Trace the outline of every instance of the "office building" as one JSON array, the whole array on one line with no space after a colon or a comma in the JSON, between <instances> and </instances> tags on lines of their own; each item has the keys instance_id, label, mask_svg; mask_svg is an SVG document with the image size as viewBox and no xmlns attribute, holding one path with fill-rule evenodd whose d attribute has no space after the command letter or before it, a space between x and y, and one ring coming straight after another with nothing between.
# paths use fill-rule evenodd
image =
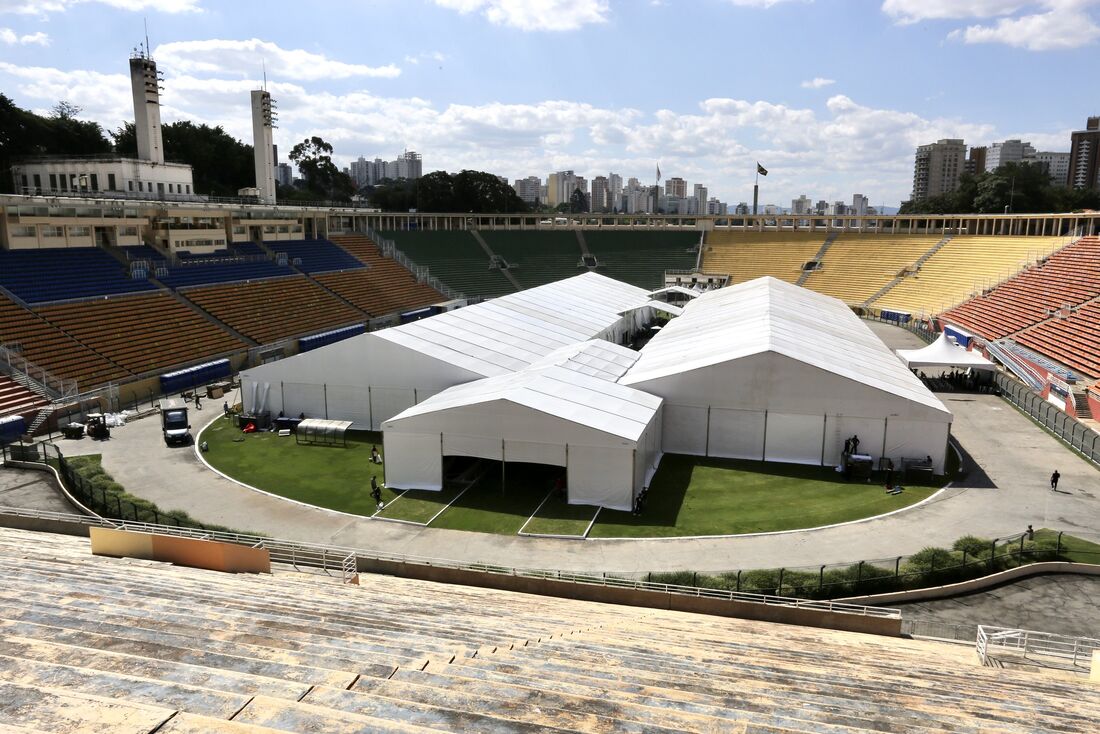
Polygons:
<instances>
[{"instance_id":1,"label":"office building","mask_svg":"<svg viewBox=\"0 0 1100 734\"><path fill-rule=\"evenodd\" d=\"M611 206L609 178L601 175L594 178L592 182L590 199L589 204L589 210L593 212L605 212L610 211Z\"/></svg>"},{"instance_id":2,"label":"office building","mask_svg":"<svg viewBox=\"0 0 1100 734\"><path fill-rule=\"evenodd\" d=\"M676 198L685 198L687 195L687 182L683 179L679 177L671 177L665 182L664 192L666 196Z\"/></svg>"},{"instance_id":3,"label":"office building","mask_svg":"<svg viewBox=\"0 0 1100 734\"><path fill-rule=\"evenodd\" d=\"M522 201L530 206L540 202L541 180L536 176L530 176L522 179L516 179L513 185L517 195Z\"/></svg>"},{"instance_id":4,"label":"office building","mask_svg":"<svg viewBox=\"0 0 1100 734\"><path fill-rule=\"evenodd\" d=\"M1069 185L1076 189L1100 189L1100 115L1087 118L1086 129L1072 133L1069 168L1067 178Z\"/></svg>"},{"instance_id":5,"label":"office building","mask_svg":"<svg viewBox=\"0 0 1100 734\"><path fill-rule=\"evenodd\" d=\"M1067 185L1071 156L1070 152L1036 152L1030 160L1031 164L1040 166L1047 172L1051 185L1063 187Z\"/></svg>"},{"instance_id":6,"label":"office building","mask_svg":"<svg viewBox=\"0 0 1100 734\"><path fill-rule=\"evenodd\" d=\"M990 144L987 150L984 171L993 171L1000 167L1009 163L1020 163L1036 154L1034 147L1029 143L1016 139Z\"/></svg>"}]
</instances>

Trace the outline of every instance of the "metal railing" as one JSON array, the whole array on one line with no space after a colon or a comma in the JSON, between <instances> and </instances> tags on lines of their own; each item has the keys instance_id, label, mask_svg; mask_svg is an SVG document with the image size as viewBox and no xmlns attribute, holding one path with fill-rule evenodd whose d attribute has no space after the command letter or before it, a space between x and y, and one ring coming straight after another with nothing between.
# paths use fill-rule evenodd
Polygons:
<instances>
[{"instance_id":1,"label":"metal railing","mask_svg":"<svg viewBox=\"0 0 1100 734\"><path fill-rule=\"evenodd\" d=\"M371 227L366 227L364 232L380 249L385 257L391 258L413 273L419 283L425 283L442 294L449 300L465 298L464 294L451 288L431 274L430 267L418 265L402 251L398 249L394 241L384 237Z\"/></svg>"},{"instance_id":2,"label":"metal railing","mask_svg":"<svg viewBox=\"0 0 1100 734\"><path fill-rule=\"evenodd\" d=\"M977 629L975 647L983 665L989 665L990 652L997 649L1021 654L1025 658L1037 656L1067 660L1075 667L1090 667L1093 653L1100 650L1100 639L1067 636L1030 630L979 625Z\"/></svg>"},{"instance_id":3,"label":"metal railing","mask_svg":"<svg viewBox=\"0 0 1100 734\"><path fill-rule=\"evenodd\" d=\"M16 382L33 391L43 393L53 401L69 399L77 395L78 387L75 380L58 377L28 360L8 345L0 345L0 373L6 374Z\"/></svg>"},{"instance_id":4,"label":"metal railing","mask_svg":"<svg viewBox=\"0 0 1100 734\"><path fill-rule=\"evenodd\" d=\"M234 532L177 527L143 522L117 521L104 518L36 510L0 507L0 514L12 516L175 536L220 541L269 550L272 561L299 567L309 567L335 571L348 581L353 564L357 569L359 559L527 578L549 580L585 585L636 590L728 601L734 601L879 618L900 619L901 611L895 608L879 607L828 601L823 601L650 582L613 576L510 567L405 554L387 553L270 538Z\"/></svg>"},{"instance_id":5,"label":"metal railing","mask_svg":"<svg viewBox=\"0 0 1100 734\"><path fill-rule=\"evenodd\" d=\"M1096 465L1100 465L1100 434L1088 427L1020 383L999 372L995 377L996 384L1002 391L1003 396L1079 454Z\"/></svg>"}]
</instances>

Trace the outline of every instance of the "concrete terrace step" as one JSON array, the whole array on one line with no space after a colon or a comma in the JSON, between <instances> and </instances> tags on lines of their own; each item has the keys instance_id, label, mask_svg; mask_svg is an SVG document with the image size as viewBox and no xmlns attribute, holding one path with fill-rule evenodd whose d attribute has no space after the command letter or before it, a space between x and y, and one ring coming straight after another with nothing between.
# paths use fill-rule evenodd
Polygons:
<instances>
[{"instance_id":1,"label":"concrete terrace step","mask_svg":"<svg viewBox=\"0 0 1100 734\"><path fill-rule=\"evenodd\" d=\"M178 713L157 729L155 734L275 734L278 730L260 726L219 719L187 713Z\"/></svg>"},{"instance_id":2,"label":"concrete terrace step","mask_svg":"<svg viewBox=\"0 0 1100 734\"><path fill-rule=\"evenodd\" d=\"M0 724L20 726L59 734L100 731L121 734L146 734L173 715L174 711L164 708L51 689L0 682Z\"/></svg>"},{"instance_id":3,"label":"concrete terrace step","mask_svg":"<svg viewBox=\"0 0 1100 734\"><path fill-rule=\"evenodd\" d=\"M433 731L457 731L450 729L437 729L329 709L304 703L293 703L279 699L257 696L237 714L233 720L242 723L259 725L279 730L297 732L363 732L393 734L414 734Z\"/></svg>"}]
</instances>

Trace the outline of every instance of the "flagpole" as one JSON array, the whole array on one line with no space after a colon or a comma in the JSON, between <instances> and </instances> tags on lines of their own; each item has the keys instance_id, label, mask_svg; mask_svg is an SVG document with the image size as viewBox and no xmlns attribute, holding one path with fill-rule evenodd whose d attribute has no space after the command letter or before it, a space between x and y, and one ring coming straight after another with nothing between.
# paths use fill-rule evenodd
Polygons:
<instances>
[{"instance_id":1,"label":"flagpole","mask_svg":"<svg viewBox=\"0 0 1100 734\"><path fill-rule=\"evenodd\" d=\"M754 184L753 197L753 215L756 216L758 212L758 196L759 168L759 164L757 164L755 180Z\"/></svg>"}]
</instances>

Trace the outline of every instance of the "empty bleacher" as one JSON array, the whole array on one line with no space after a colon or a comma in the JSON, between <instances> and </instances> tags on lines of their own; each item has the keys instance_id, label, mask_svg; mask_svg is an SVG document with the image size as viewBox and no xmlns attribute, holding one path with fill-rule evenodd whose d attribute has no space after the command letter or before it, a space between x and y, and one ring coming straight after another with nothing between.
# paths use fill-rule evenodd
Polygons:
<instances>
[{"instance_id":1,"label":"empty bleacher","mask_svg":"<svg viewBox=\"0 0 1100 734\"><path fill-rule=\"evenodd\" d=\"M1100 296L1100 237L1083 238L1055 253L1047 259L1004 282L987 292L973 298L946 312L944 318L988 339L995 339L1008 335L1046 319L1061 308L1075 306Z\"/></svg>"},{"instance_id":2,"label":"empty bleacher","mask_svg":"<svg viewBox=\"0 0 1100 734\"><path fill-rule=\"evenodd\" d=\"M265 243L268 249L275 253L286 253L290 264L309 274L354 269L364 267L360 261L342 248L327 240L303 240L301 241L281 241Z\"/></svg>"},{"instance_id":3,"label":"empty bleacher","mask_svg":"<svg viewBox=\"0 0 1100 734\"><path fill-rule=\"evenodd\" d=\"M838 298L851 305L861 305L892 280L905 268L913 264L940 241L941 236L853 234L839 234L830 245L821 260L819 269L811 271L802 286Z\"/></svg>"},{"instance_id":4,"label":"empty bleacher","mask_svg":"<svg viewBox=\"0 0 1100 734\"><path fill-rule=\"evenodd\" d=\"M277 571L275 575L230 575L147 562L89 556L87 539L0 528L0 727L59 733L102 730L143 732L348 731L395 732L448 731L534 732L549 731L847 733L870 731L1016 733L1043 731L1092 734L1100 727L1100 687L1054 674L980 667L973 649L952 645L568 600L379 576L363 576L359 588L324 577Z\"/></svg>"},{"instance_id":5,"label":"empty bleacher","mask_svg":"<svg viewBox=\"0 0 1100 734\"><path fill-rule=\"evenodd\" d=\"M534 287L587 272L583 266L578 267L583 256L575 233L571 231L528 231L482 230L480 234L495 254L501 257L508 263L510 274L525 288Z\"/></svg>"},{"instance_id":6,"label":"empty bleacher","mask_svg":"<svg viewBox=\"0 0 1100 734\"><path fill-rule=\"evenodd\" d=\"M27 250L0 250L0 284L25 302L31 304L150 290L156 287L147 280L133 280L125 266L102 249L89 247Z\"/></svg>"},{"instance_id":7,"label":"empty bleacher","mask_svg":"<svg viewBox=\"0 0 1100 734\"><path fill-rule=\"evenodd\" d=\"M191 254L183 251L177 255L177 262L167 264L168 272L157 276L158 280L166 286L176 289L199 285L252 281L285 276L293 272L287 267L280 266L260 247L252 243L237 243L232 248L207 254Z\"/></svg>"},{"instance_id":8,"label":"empty bleacher","mask_svg":"<svg viewBox=\"0 0 1100 734\"><path fill-rule=\"evenodd\" d=\"M168 368L218 354L245 349L249 346L166 293L155 293L41 307L37 313L54 325L136 375Z\"/></svg>"},{"instance_id":9,"label":"empty bleacher","mask_svg":"<svg viewBox=\"0 0 1100 734\"><path fill-rule=\"evenodd\" d=\"M429 285L418 282L415 276L405 267L391 259L384 257L377 246L365 235L334 235L331 240L349 252L366 265L366 269L348 273L324 274L316 276L317 280L351 303L374 316L413 309L440 302L444 297Z\"/></svg>"},{"instance_id":10,"label":"empty bleacher","mask_svg":"<svg viewBox=\"0 0 1100 734\"><path fill-rule=\"evenodd\" d=\"M185 297L236 331L261 344L270 343L282 339L325 330L364 321L364 315L349 306L303 275L282 278L193 288L182 292Z\"/></svg>"},{"instance_id":11,"label":"empty bleacher","mask_svg":"<svg viewBox=\"0 0 1100 734\"><path fill-rule=\"evenodd\" d=\"M1093 300L1013 335L1014 341L1044 354L1060 363L1094 378L1100 377L1100 300Z\"/></svg>"},{"instance_id":12,"label":"empty bleacher","mask_svg":"<svg viewBox=\"0 0 1100 734\"><path fill-rule=\"evenodd\" d=\"M10 347L17 345L23 357L38 366L51 372L54 376L77 381L80 389L85 390L128 376L127 371L5 296L0 293L0 343Z\"/></svg>"},{"instance_id":13,"label":"empty bleacher","mask_svg":"<svg viewBox=\"0 0 1100 734\"><path fill-rule=\"evenodd\" d=\"M803 265L814 258L828 235L824 232L780 231L764 232L748 232L716 230L706 234L702 264L703 271L730 274L730 285L768 275L793 283L797 282L802 273Z\"/></svg>"},{"instance_id":14,"label":"empty bleacher","mask_svg":"<svg viewBox=\"0 0 1100 734\"><path fill-rule=\"evenodd\" d=\"M906 277L871 303L876 307L927 315L938 314L1010 277L1029 265L1046 256L1065 243L1060 237L952 236L951 240L931 256L915 274Z\"/></svg>"},{"instance_id":15,"label":"empty bleacher","mask_svg":"<svg viewBox=\"0 0 1100 734\"><path fill-rule=\"evenodd\" d=\"M431 274L451 288L468 296L492 297L515 292L515 288L499 270L490 268L490 259L470 232L466 231L388 231L380 234L395 242L397 248L418 265L428 267Z\"/></svg>"},{"instance_id":16,"label":"empty bleacher","mask_svg":"<svg viewBox=\"0 0 1100 734\"><path fill-rule=\"evenodd\" d=\"M620 231L588 230L583 233L589 250L599 262L597 273L647 289L656 289L664 286L664 270L690 270L695 268L700 233L696 231L663 230L659 231Z\"/></svg>"},{"instance_id":17,"label":"empty bleacher","mask_svg":"<svg viewBox=\"0 0 1100 734\"><path fill-rule=\"evenodd\" d=\"M31 390L4 374L0 374L0 417L11 415L26 414L48 405L50 401L41 395Z\"/></svg>"}]
</instances>

